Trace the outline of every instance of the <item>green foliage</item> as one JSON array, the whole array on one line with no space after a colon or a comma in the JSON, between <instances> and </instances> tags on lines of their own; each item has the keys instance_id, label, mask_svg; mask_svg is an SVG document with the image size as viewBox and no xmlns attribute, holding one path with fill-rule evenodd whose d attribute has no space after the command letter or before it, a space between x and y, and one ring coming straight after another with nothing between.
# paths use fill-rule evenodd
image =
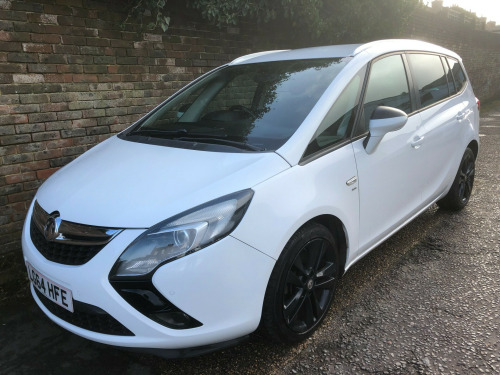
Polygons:
<instances>
[{"instance_id":1,"label":"green foliage","mask_svg":"<svg viewBox=\"0 0 500 375\"><path fill-rule=\"evenodd\" d=\"M153 30L159 27L164 31L167 31L170 23L170 17L166 10L167 0L129 0L127 5L128 11L126 19L121 24L122 28L124 28L126 24L131 23L138 24L141 29ZM147 24L143 25L145 20L147 20Z\"/></svg>"},{"instance_id":2,"label":"green foliage","mask_svg":"<svg viewBox=\"0 0 500 375\"><path fill-rule=\"evenodd\" d=\"M323 0L190 0L189 5L201 12L204 17L218 25L223 25L236 24L240 18L249 18L261 23L267 23L281 17L290 20L293 26L304 25L310 25L316 29L321 23L321 17L319 12L323 4Z\"/></svg>"},{"instance_id":3,"label":"green foliage","mask_svg":"<svg viewBox=\"0 0 500 375\"><path fill-rule=\"evenodd\" d=\"M419 0L358 0L354 1L330 1L324 4L322 12L325 16L324 21L325 27L320 32L326 42L332 43L341 42L356 42L386 38L391 38L398 37L402 28L407 22L413 11L419 4Z\"/></svg>"},{"instance_id":4,"label":"green foliage","mask_svg":"<svg viewBox=\"0 0 500 375\"><path fill-rule=\"evenodd\" d=\"M203 18L219 26L235 25L242 20L264 24L272 26L279 25L279 32L284 32L292 38L296 36L312 37L321 43L331 43L351 41L357 41L396 36L415 8L421 4L420 0L185 0L185 6L195 10L201 14ZM170 17L168 13L167 0L130 0L129 9L127 18L124 23L130 23L134 20L144 28L143 19L149 18L146 28L151 30L160 27L166 31L170 23Z\"/></svg>"}]
</instances>

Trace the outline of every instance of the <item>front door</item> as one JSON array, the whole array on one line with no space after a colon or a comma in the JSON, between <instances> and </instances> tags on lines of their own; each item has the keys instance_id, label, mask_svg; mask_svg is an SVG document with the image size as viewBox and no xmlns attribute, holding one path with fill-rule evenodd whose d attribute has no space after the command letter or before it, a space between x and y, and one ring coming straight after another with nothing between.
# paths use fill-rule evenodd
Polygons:
<instances>
[{"instance_id":1,"label":"front door","mask_svg":"<svg viewBox=\"0 0 500 375\"><path fill-rule=\"evenodd\" d=\"M421 119L419 114L414 112L415 106L411 98L406 71L405 61L401 55L397 54L377 59L371 67L357 133L364 134L368 131L369 119L377 106L387 106L401 109L409 115L407 123L402 129L386 134L373 153L368 154L364 147L365 136L352 143L357 166L359 182L360 214L359 248L355 258L362 256L368 249L379 242L417 212L422 206L421 192L425 182L421 177L422 157L420 146Z\"/></svg>"}]
</instances>

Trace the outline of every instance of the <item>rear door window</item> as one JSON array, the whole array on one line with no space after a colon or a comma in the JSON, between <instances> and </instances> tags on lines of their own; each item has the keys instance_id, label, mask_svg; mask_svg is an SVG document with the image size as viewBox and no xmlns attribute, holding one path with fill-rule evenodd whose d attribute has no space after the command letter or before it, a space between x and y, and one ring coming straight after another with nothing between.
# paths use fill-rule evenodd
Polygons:
<instances>
[{"instance_id":1,"label":"rear door window","mask_svg":"<svg viewBox=\"0 0 500 375\"><path fill-rule=\"evenodd\" d=\"M464 73L458 61L454 59L448 58L448 62L452 73L457 90L457 92L461 91L463 87L464 87L466 82L466 78Z\"/></svg>"},{"instance_id":2,"label":"rear door window","mask_svg":"<svg viewBox=\"0 0 500 375\"><path fill-rule=\"evenodd\" d=\"M441 59L445 72L447 78L449 93L450 95L454 95L457 91L454 82L453 76L450 68L449 67L447 60L445 57L441 57Z\"/></svg>"},{"instance_id":3,"label":"rear door window","mask_svg":"<svg viewBox=\"0 0 500 375\"><path fill-rule=\"evenodd\" d=\"M411 65L414 80L418 89L421 105L423 108L429 106L449 96L448 84L443 65L441 62L440 56L427 54L409 54L408 59Z\"/></svg>"}]
</instances>

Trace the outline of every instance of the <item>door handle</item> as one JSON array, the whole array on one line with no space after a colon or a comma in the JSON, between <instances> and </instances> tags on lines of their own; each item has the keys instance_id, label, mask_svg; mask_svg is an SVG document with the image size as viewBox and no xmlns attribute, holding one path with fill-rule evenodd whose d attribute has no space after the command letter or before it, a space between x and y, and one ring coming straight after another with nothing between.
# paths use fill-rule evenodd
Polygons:
<instances>
[{"instance_id":1,"label":"door handle","mask_svg":"<svg viewBox=\"0 0 500 375\"><path fill-rule=\"evenodd\" d=\"M423 142L424 138L424 136L415 136L411 145L414 149L416 149L420 148Z\"/></svg>"},{"instance_id":2,"label":"door handle","mask_svg":"<svg viewBox=\"0 0 500 375\"><path fill-rule=\"evenodd\" d=\"M346 185L349 186L350 186L357 182L357 178L358 177L354 176L353 177L346 181Z\"/></svg>"}]
</instances>

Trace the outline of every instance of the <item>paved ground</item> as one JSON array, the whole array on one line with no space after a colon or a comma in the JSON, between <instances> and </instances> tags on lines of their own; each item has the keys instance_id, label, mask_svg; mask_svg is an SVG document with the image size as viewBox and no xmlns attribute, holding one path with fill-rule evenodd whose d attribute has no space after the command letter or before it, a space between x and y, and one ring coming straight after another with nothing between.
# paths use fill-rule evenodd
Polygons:
<instances>
[{"instance_id":1,"label":"paved ground","mask_svg":"<svg viewBox=\"0 0 500 375\"><path fill-rule=\"evenodd\" d=\"M170 361L151 356L125 352L87 341L64 331L45 318L26 293L27 283L19 256L0 259L0 269L10 269L0 274L0 374L179 374L228 374L288 374L292 373L323 374L429 374L442 373L463 374L500 373L500 101L483 112L481 131L481 146L473 195L469 206L460 213L447 213L433 207L371 253L349 271L340 284L332 309L320 330L305 343L295 346L276 346L257 336L236 347L194 359Z\"/></svg>"}]
</instances>

